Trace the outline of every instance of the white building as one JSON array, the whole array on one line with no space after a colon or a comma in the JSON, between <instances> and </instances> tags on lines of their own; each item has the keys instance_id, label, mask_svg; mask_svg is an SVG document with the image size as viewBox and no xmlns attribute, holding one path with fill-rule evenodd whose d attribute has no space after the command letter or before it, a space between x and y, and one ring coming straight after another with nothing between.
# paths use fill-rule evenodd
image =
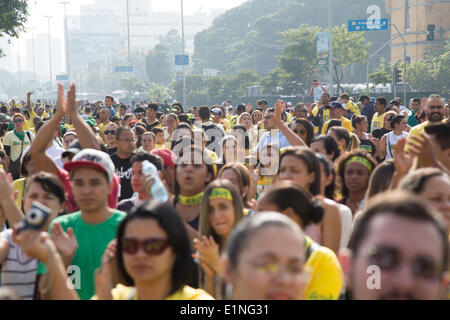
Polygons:
<instances>
[{"instance_id":1,"label":"white building","mask_svg":"<svg viewBox=\"0 0 450 320\"><path fill-rule=\"evenodd\" d=\"M106 62L109 56L126 56L128 49L128 23L129 21L130 50L149 50L159 43L159 38L167 34L172 29L176 29L181 36L181 19L179 7L170 12L152 12L151 0L129 0L129 17L127 21L127 14L126 1L96 0L94 4L80 6L80 16L68 16L70 62L74 67L92 62ZM184 16L184 27L187 53L193 53L195 34L209 27L215 17L223 13L222 9L211 10L211 14L201 13Z\"/></svg>"}]
</instances>

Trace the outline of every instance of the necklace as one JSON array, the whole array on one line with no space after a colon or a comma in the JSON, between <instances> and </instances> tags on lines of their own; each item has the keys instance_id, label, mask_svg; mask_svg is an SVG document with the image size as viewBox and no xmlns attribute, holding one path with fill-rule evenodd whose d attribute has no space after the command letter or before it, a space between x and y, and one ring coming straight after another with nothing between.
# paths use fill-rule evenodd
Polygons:
<instances>
[{"instance_id":1,"label":"necklace","mask_svg":"<svg viewBox=\"0 0 450 320\"><path fill-rule=\"evenodd\" d=\"M200 204L202 202L204 193L202 192L194 196L186 196L180 195L178 196L178 200L181 205L187 206L191 206Z\"/></svg>"}]
</instances>

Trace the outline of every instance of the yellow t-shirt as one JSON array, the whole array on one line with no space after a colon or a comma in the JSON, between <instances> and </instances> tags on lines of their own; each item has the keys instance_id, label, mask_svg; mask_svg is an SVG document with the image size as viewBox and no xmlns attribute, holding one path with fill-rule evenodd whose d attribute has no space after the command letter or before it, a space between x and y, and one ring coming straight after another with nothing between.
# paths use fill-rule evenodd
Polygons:
<instances>
[{"instance_id":1,"label":"yellow t-shirt","mask_svg":"<svg viewBox=\"0 0 450 320\"><path fill-rule=\"evenodd\" d=\"M345 108L345 109L352 112L357 115L360 115L360 111L358 107L350 100L346 103Z\"/></svg>"},{"instance_id":2,"label":"yellow t-shirt","mask_svg":"<svg viewBox=\"0 0 450 320\"><path fill-rule=\"evenodd\" d=\"M383 128L384 124L384 118L386 114L386 112L380 115L379 116L377 111L373 116L371 124L371 133L376 129Z\"/></svg>"},{"instance_id":3,"label":"yellow t-shirt","mask_svg":"<svg viewBox=\"0 0 450 320\"><path fill-rule=\"evenodd\" d=\"M412 142L412 138L413 136L417 136L421 133L425 133L425 128L431 124L429 121L427 121L413 127L410 131L408 135L407 142L404 149L405 152L408 152L410 146L408 145ZM447 119L446 121L445 119L441 122L444 123L450 121Z\"/></svg>"},{"instance_id":4,"label":"yellow t-shirt","mask_svg":"<svg viewBox=\"0 0 450 320\"><path fill-rule=\"evenodd\" d=\"M107 126L113 122L109 122L107 124L99 123L97 127L102 131L100 132L104 133L106 126Z\"/></svg>"},{"instance_id":5,"label":"yellow t-shirt","mask_svg":"<svg viewBox=\"0 0 450 320\"><path fill-rule=\"evenodd\" d=\"M305 292L305 300L336 300L338 299L344 284L344 279L342 270L339 262L333 251L323 246L320 246L307 236L305 236L305 248L306 250L312 246L315 247L305 264L305 267L312 269L312 273Z\"/></svg>"},{"instance_id":6,"label":"yellow t-shirt","mask_svg":"<svg viewBox=\"0 0 450 320\"><path fill-rule=\"evenodd\" d=\"M341 117L340 121L341 119L342 124L350 133L353 132L353 128L352 123L351 121L344 117ZM324 135L326 134L328 128L329 122L332 120L328 120L328 121L324 123L321 134Z\"/></svg>"},{"instance_id":7,"label":"yellow t-shirt","mask_svg":"<svg viewBox=\"0 0 450 320\"><path fill-rule=\"evenodd\" d=\"M30 120L25 120L24 123L24 130L26 131L30 131L31 128L34 128L34 124L33 120L36 115L37 117L37 115L33 110L30 114Z\"/></svg>"},{"instance_id":8,"label":"yellow t-shirt","mask_svg":"<svg viewBox=\"0 0 450 320\"><path fill-rule=\"evenodd\" d=\"M19 208L22 208L22 202L24 190L24 187L26 178L21 178L13 181L13 190L16 191L17 191L16 202Z\"/></svg>"},{"instance_id":9,"label":"yellow t-shirt","mask_svg":"<svg viewBox=\"0 0 450 320\"><path fill-rule=\"evenodd\" d=\"M164 300L213 300L215 299L205 291L201 289L195 289L188 286L184 286L184 287L168 297ZM135 287L127 287L123 285L118 284L111 292L113 300L137 300L137 295ZM96 295L91 298L91 300L98 300Z\"/></svg>"}]
</instances>

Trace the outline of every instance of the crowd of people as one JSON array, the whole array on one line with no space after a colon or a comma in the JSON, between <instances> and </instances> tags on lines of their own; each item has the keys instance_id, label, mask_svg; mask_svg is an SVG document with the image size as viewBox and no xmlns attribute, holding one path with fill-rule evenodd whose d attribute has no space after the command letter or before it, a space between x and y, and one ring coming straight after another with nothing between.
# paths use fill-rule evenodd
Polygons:
<instances>
[{"instance_id":1,"label":"crowd of people","mask_svg":"<svg viewBox=\"0 0 450 320\"><path fill-rule=\"evenodd\" d=\"M450 220L450 134L449 105L437 94L404 101L363 95L356 99L348 94L332 97L318 81L314 81L310 90L315 103L301 102L295 105L279 100L271 107L264 99L252 104L200 106L187 109L177 101L170 105L152 101L128 105L117 103L108 95L103 102L77 101L75 84L65 93L62 84L58 84L58 99L55 105L36 100L28 92L26 101L1 103L0 233L1 299L188 300L236 299L250 300L427 299L443 300L450 297L448 281Z\"/></svg>"}]
</instances>

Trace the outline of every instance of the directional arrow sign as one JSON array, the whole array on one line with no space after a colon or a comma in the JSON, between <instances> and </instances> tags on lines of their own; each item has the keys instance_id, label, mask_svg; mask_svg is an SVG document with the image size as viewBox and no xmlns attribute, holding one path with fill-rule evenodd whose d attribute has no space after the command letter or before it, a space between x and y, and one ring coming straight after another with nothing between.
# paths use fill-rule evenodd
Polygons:
<instances>
[{"instance_id":1,"label":"directional arrow sign","mask_svg":"<svg viewBox=\"0 0 450 320\"><path fill-rule=\"evenodd\" d=\"M176 55L175 58L175 65L189 65L189 56L187 55Z\"/></svg>"},{"instance_id":2,"label":"directional arrow sign","mask_svg":"<svg viewBox=\"0 0 450 320\"><path fill-rule=\"evenodd\" d=\"M364 31L383 30L387 30L389 23L388 19L386 18L387 19L371 20L349 20L348 23L348 31L351 32Z\"/></svg>"}]
</instances>

